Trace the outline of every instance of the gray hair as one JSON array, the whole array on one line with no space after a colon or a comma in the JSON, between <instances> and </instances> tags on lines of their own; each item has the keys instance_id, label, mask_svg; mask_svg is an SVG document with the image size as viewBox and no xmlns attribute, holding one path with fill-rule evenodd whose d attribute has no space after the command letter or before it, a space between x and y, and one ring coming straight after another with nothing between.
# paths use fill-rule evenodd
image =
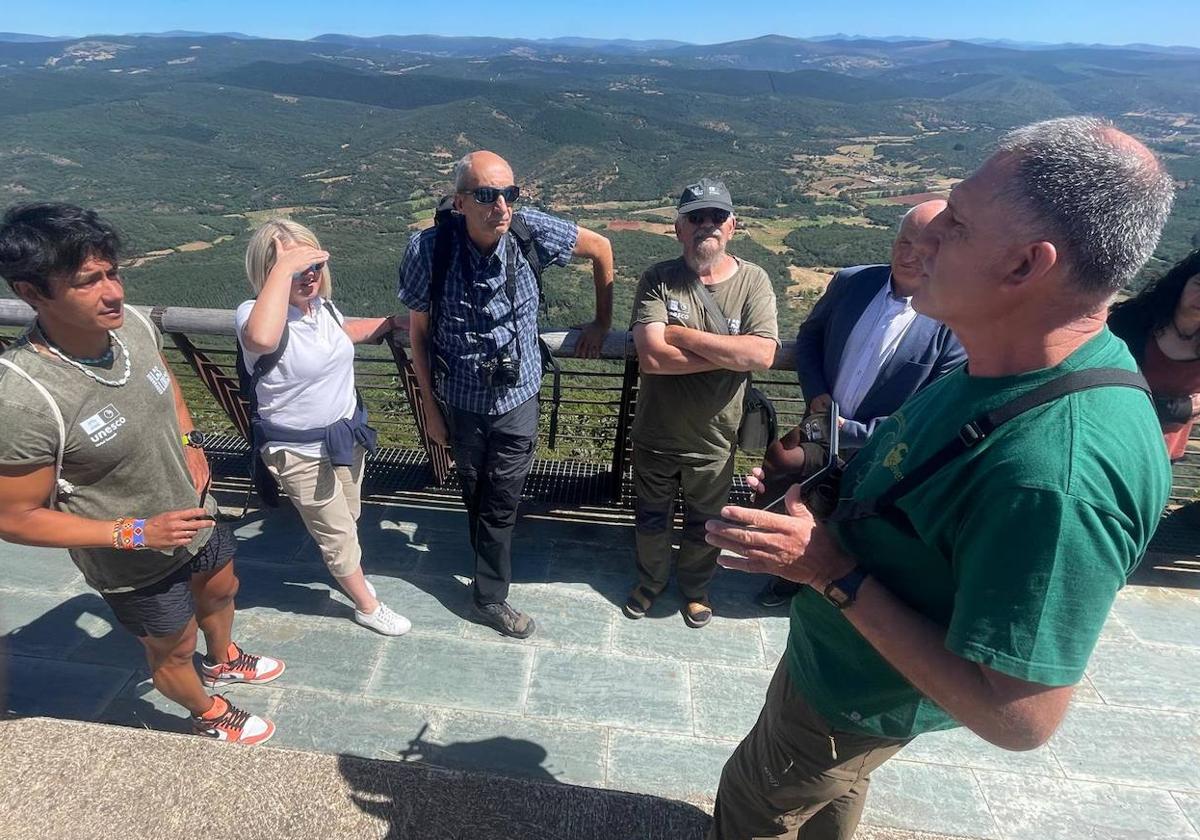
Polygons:
<instances>
[{"instance_id":1,"label":"gray hair","mask_svg":"<svg viewBox=\"0 0 1200 840\"><path fill-rule=\"evenodd\" d=\"M467 189L468 176L474 152L470 152L465 155L454 164L452 171L455 192L459 192Z\"/></svg>"},{"instance_id":2,"label":"gray hair","mask_svg":"<svg viewBox=\"0 0 1200 840\"><path fill-rule=\"evenodd\" d=\"M1013 130L1001 139L999 151L1017 156L1017 176L1004 197L1033 213L1027 226L1058 244L1078 286L1090 292L1113 294L1129 283L1151 256L1171 210L1174 194L1173 180L1157 159L1144 147L1120 134L1108 121L1086 117L1068 117L1039 122Z\"/></svg>"}]
</instances>

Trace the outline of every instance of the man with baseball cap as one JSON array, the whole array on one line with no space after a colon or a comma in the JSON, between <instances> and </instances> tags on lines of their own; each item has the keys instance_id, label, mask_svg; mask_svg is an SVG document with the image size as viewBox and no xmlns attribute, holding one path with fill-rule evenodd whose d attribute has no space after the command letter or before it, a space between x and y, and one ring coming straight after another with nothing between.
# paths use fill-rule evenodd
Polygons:
<instances>
[{"instance_id":1,"label":"man with baseball cap","mask_svg":"<svg viewBox=\"0 0 1200 840\"><path fill-rule=\"evenodd\" d=\"M671 526L676 495L681 488L687 509L681 539L676 578L684 601L683 616L689 627L703 627L712 617L708 591L719 551L705 543L705 522L726 503L733 476L735 447L748 373L771 367L778 346L775 295L765 270L725 252L736 226L730 193L722 181L704 178L686 187L679 198L675 230L684 251L680 257L652 265L641 277L634 304L632 330L641 370L638 401L632 429L634 486L636 495L636 558L638 581L622 610L629 619L641 619L668 583L671 567Z\"/></svg>"}]
</instances>

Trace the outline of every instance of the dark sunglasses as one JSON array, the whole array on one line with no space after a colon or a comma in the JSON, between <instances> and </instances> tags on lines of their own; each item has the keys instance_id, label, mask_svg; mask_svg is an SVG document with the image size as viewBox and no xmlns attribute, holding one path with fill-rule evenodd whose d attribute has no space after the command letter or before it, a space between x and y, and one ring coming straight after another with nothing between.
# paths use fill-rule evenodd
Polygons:
<instances>
[{"instance_id":1,"label":"dark sunglasses","mask_svg":"<svg viewBox=\"0 0 1200 840\"><path fill-rule=\"evenodd\" d=\"M731 212L721 209L702 209L688 212L685 216L692 225L700 225L704 223L706 219L711 219L713 224L719 226L724 224L731 216Z\"/></svg>"},{"instance_id":2,"label":"dark sunglasses","mask_svg":"<svg viewBox=\"0 0 1200 840\"><path fill-rule=\"evenodd\" d=\"M507 204L512 204L520 198L520 188L514 184L504 188L490 187L481 187L470 190L462 190L458 192L472 195L476 203L483 205L490 205L495 203L499 197L503 196Z\"/></svg>"},{"instance_id":3,"label":"dark sunglasses","mask_svg":"<svg viewBox=\"0 0 1200 840\"><path fill-rule=\"evenodd\" d=\"M311 272L320 272L325 268L326 264L325 262L311 264L299 272L293 273L292 277L293 281L301 280L307 274Z\"/></svg>"}]
</instances>

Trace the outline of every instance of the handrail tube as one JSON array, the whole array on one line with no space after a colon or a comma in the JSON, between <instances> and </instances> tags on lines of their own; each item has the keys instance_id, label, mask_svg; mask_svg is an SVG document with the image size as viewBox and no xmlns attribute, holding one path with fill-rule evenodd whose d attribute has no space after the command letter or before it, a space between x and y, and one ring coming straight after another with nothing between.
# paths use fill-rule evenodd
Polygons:
<instances>
[{"instance_id":1,"label":"handrail tube","mask_svg":"<svg viewBox=\"0 0 1200 840\"><path fill-rule=\"evenodd\" d=\"M234 337L234 310L172 306L153 308L161 315L162 331L199 335ZM636 356L631 332L615 330L606 335L600 356L604 359L624 360ZM579 334L578 330L549 330L540 334L556 358L573 358ZM33 319L33 310L22 301L13 299L0 299L0 326L12 326L23 327ZM773 370L794 370L794 341L785 341L776 354ZM402 333L400 344L406 348L410 347L407 333ZM152 308L138 305L138 310L149 316ZM352 316L347 316L349 321L358 320Z\"/></svg>"}]
</instances>

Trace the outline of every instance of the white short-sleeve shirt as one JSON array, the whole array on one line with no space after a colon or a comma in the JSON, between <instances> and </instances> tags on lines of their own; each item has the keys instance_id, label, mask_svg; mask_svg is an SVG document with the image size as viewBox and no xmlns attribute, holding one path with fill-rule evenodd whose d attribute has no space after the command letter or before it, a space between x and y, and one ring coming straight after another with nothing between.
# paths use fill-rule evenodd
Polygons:
<instances>
[{"instance_id":1,"label":"white short-sleeve shirt","mask_svg":"<svg viewBox=\"0 0 1200 840\"><path fill-rule=\"evenodd\" d=\"M288 343L276 366L260 379L257 389L259 415L265 422L291 429L306 429L324 427L352 416L356 407L353 364L354 354L353 344L342 328L325 308L323 299L313 298L309 315L289 304L287 317ZM263 449L269 453L284 449L309 457L325 457L323 442L301 444L268 442ZM256 301L248 299L238 307L235 317L238 340L242 342L242 332ZM246 366L251 370L262 354L251 352L242 345Z\"/></svg>"}]
</instances>

